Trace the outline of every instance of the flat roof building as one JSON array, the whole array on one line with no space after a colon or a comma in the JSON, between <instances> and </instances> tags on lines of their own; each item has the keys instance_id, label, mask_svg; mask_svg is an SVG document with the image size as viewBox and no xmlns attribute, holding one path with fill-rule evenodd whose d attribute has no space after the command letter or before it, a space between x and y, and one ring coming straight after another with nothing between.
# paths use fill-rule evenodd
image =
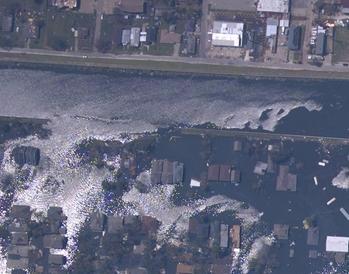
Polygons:
<instances>
[{"instance_id":1,"label":"flat roof building","mask_svg":"<svg viewBox=\"0 0 349 274\"><path fill-rule=\"evenodd\" d=\"M129 29L125 29L123 30L122 31L122 40L121 42L123 46L127 46L130 42L131 30Z\"/></svg>"},{"instance_id":2,"label":"flat roof building","mask_svg":"<svg viewBox=\"0 0 349 274\"><path fill-rule=\"evenodd\" d=\"M130 39L130 45L133 47L139 47L140 41L140 30L141 32L140 28L136 27L132 27L134 28L131 28Z\"/></svg>"},{"instance_id":3,"label":"flat roof building","mask_svg":"<svg viewBox=\"0 0 349 274\"><path fill-rule=\"evenodd\" d=\"M230 22L218 21L214 21L213 25L212 38L212 45L214 46L229 47L242 47L244 31L244 23L238 22Z\"/></svg>"},{"instance_id":4,"label":"flat roof building","mask_svg":"<svg viewBox=\"0 0 349 274\"><path fill-rule=\"evenodd\" d=\"M288 13L289 11L289 0L259 0L258 3L257 7L257 11L262 12L281 13Z\"/></svg>"},{"instance_id":5,"label":"flat roof building","mask_svg":"<svg viewBox=\"0 0 349 274\"><path fill-rule=\"evenodd\" d=\"M349 237L343 237L331 236L327 236L326 241L326 251L329 252L341 252L348 253L349 249Z\"/></svg>"},{"instance_id":6,"label":"flat roof building","mask_svg":"<svg viewBox=\"0 0 349 274\"><path fill-rule=\"evenodd\" d=\"M302 33L302 28L299 26L291 26L289 30L288 39L288 49L291 50L299 50L301 45Z\"/></svg>"},{"instance_id":7,"label":"flat roof building","mask_svg":"<svg viewBox=\"0 0 349 274\"><path fill-rule=\"evenodd\" d=\"M324 56L326 52L326 48L327 38L325 33L318 33L317 37L316 38L316 43L315 54L317 55Z\"/></svg>"},{"instance_id":8,"label":"flat roof building","mask_svg":"<svg viewBox=\"0 0 349 274\"><path fill-rule=\"evenodd\" d=\"M213 10L236 11L251 12L255 12L257 11L256 4L256 0L209 0L210 9Z\"/></svg>"},{"instance_id":9,"label":"flat roof building","mask_svg":"<svg viewBox=\"0 0 349 274\"><path fill-rule=\"evenodd\" d=\"M279 20L275 18L269 17L266 22L267 23L266 32L266 37L276 36L279 24Z\"/></svg>"}]
</instances>

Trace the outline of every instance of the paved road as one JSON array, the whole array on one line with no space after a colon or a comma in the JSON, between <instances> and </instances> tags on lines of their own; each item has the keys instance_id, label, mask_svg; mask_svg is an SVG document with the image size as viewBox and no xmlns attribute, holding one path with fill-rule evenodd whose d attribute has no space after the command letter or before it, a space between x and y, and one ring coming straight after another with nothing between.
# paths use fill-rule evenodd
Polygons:
<instances>
[{"instance_id":1,"label":"paved road","mask_svg":"<svg viewBox=\"0 0 349 274\"><path fill-rule=\"evenodd\" d=\"M206 57L207 46L208 34L208 15L209 11L208 6L208 1L210 0L203 0L202 5L201 23L200 32L200 51L199 49L200 57L204 58L205 57Z\"/></svg>"},{"instance_id":2,"label":"paved road","mask_svg":"<svg viewBox=\"0 0 349 274\"><path fill-rule=\"evenodd\" d=\"M210 135L228 137L245 137L254 139L265 140L280 140L291 141L312 142L316 142L329 144L334 145L349 145L349 138L341 138L322 136L301 135L291 134L265 133L263 132L254 132L235 130L224 130L208 129L188 128L185 129L181 129L181 133L188 135Z\"/></svg>"}]
</instances>

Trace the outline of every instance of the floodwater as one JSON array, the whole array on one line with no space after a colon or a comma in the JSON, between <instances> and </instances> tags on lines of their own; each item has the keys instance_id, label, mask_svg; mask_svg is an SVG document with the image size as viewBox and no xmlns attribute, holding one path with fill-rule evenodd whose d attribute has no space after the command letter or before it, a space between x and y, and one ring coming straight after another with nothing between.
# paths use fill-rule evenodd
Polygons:
<instances>
[{"instance_id":1,"label":"floodwater","mask_svg":"<svg viewBox=\"0 0 349 274\"><path fill-rule=\"evenodd\" d=\"M9 158L9 153L16 144L29 144L41 148L43 159L39 170L29 181L29 188L15 195L16 202L29 204L40 211L53 204L63 206L68 216L68 231L70 250L74 250L74 243L73 239L92 207L102 202L100 181L110 175L107 170L97 170L92 167L79 165L79 160L74 152L77 144L90 137L106 140L115 139L124 141L121 133L138 133L155 130L159 127L178 124L185 125L195 125L211 122L220 127L233 128L242 128L247 126L254 129L259 128L281 132L344 137L348 136L349 93L347 93L349 81L323 81L247 79L189 76L153 75L146 73L141 74L134 72L101 74L30 70L2 69L0 73L0 115L45 118L52 119L47 127L52 131L49 139L42 140L34 136L19 139L5 143L5 155L1 167L4 172L14 173L15 169ZM259 211L265 213L265 221L270 222L279 216L283 216L291 197L276 196L271 198L267 194L251 196L246 192L235 193L232 189L228 196L235 200L245 200ZM327 183L340 172L342 165L347 165L346 156L347 151L341 152L341 160L329 171L315 170L314 163L322 150L307 144L299 153L305 154L299 156L308 165L307 170L300 180L302 201L314 191L308 184L312 174L322 172ZM291 214L288 220L299 225L304 213L323 212L321 196L326 193L318 190L319 200L294 204L294 210L306 206L302 215ZM41 193L42 185L49 175L65 183L58 193ZM327 233L344 233L347 224L337 217L322 230ZM192 157L195 162L195 152L187 156L185 147L181 150L175 149L173 157ZM214 147L219 151L225 152L229 140L218 140ZM345 202L346 190L334 190L340 201ZM191 168L188 174L192 173L197 176L203 163ZM274 208L271 203L265 204L267 198L280 205L272 214ZM281 273L301 273L292 268ZM217 158L216 161L234 161L229 158ZM224 189L218 189L216 195L225 194ZM326 219L326 209L324 215L318 214ZM172 154L169 148L165 153ZM115 158L115 167L119 164Z\"/></svg>"}]
</instances>

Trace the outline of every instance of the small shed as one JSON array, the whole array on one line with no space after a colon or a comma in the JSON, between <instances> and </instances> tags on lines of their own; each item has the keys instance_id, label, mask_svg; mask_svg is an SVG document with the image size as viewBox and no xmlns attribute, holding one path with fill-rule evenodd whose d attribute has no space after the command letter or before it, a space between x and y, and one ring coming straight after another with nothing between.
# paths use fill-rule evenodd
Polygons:
<instances>
[{"instance_id":1,"label":"small shed","mask_svg":"<svg viewBox=\"0 0 349 274\"><path fill-rule=\"evenodd\" d=\"M233 143L233 150L234 152L238 152L242 151L242 142L239 140L235 140Z\"/></svg>"}]
</instances>

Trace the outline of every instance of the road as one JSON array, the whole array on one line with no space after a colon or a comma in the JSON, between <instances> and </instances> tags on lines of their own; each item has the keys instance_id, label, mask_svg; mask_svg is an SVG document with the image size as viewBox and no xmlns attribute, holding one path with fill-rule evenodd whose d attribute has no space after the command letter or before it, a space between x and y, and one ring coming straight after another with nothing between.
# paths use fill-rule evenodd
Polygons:
<instances>
[{"instance_id":1,"label":"road","mask_svg":"<svg viewBox=\"0 0 349 274\"><path fill-rule=\"evenodd\" d=\"M223 130L209 129L189 128L185 128L180 130L182 134L189 135L210 135L226 137L244 137L261 140L280 140L287 141L310 142L317 142L325 144L338 145L349 145L349 138L341 138L321 136L302 135L290 134L285 134L262 132L255 132L236 130Z\"/></svg>"},{"instance_id":2,"label":"road","mask_svg":"<svg viewBox=\"0 0 349 274\"><path fill-rule=\"evenodd\" d=\"M58 65L81 66L105 68L131 69L146 70L163 71L183 73L195 73L216 75L245 76L257 77L298 78L333 79L349 79L349 68L340 66L316 67L308 65L284 64L282 66L272 64L225 60L219 59L195 58L164 56L138 55L122 55L104 54L95 52L86 54L77 52L63 52L48 50L15 48L10 50L6 50L0 49L0 62L7 62Z\"/></svg>"},{"instance_id":3,"label":"road","mask_svg":"<svg viewBox=\"0 0 349 274\"><path fill-rule=\"evenodd\" d=\"M207 46L208 34L208 15L209 11L208 6L208 1L210 0L203 0L202 3L201 25L200 30L200 51L199 49L200 57L204 58L205 57L206 57Z\"/></svg>"}]
</instances>

